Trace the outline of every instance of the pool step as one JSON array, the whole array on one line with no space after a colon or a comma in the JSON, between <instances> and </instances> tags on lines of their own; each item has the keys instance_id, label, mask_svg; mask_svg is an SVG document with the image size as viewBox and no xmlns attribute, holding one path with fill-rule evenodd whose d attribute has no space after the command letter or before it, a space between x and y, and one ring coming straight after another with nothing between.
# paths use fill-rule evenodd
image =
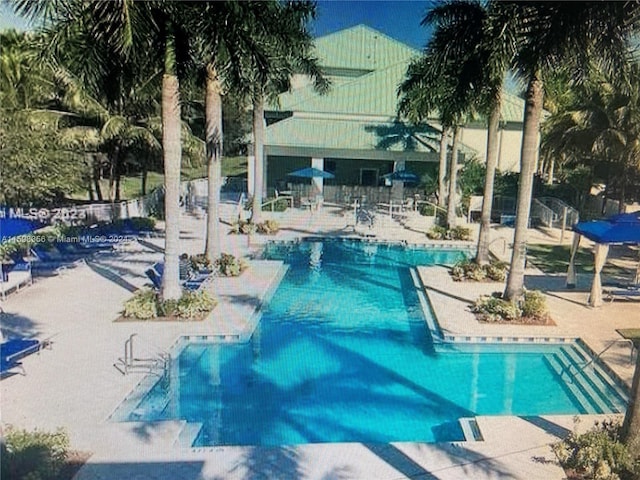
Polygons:
<instances>
[{"instance_id":1,"label":"pool step","mask_svg":"<svg viewBox=\"0 0 640 480\"><path fill-rule=\"evenodd\" d=\"M570 392L585 414L593 414L600 413L594 407L589 397L585 393L583 389L579 388L576 382L571 382L567 380L568 370L569 367L557 353L543 355L545 360L553 371L561 378L564 384Z\"/></svg>"},{"instance_id":2,"label":"pool step","mask_svg":"<svg viewBox=\"0 0 640 480\"><path fill-rule=\"evenodd\" d=\"M176 446L183 448L192 446L200 434L203 424L199 422L189 423L190 422L185 422L175 442Z\"/></svg>"},{"instance_id":3,"label":"pool step","mask_svg":"<svg viewBox=\"0 0 640 480\"><path fill-rule=\"evenodd\" d=\"M564 355L572 366L570 369L570 375L586 389L594 391L595 395L594 400L599 404L600 408L604 408L603 412L610 412L623 413L626 409L626 405L628 401L628 395L611 377L603 368L600 362L596 361L591 361L592 356L578 345L571 347L563 347L561 350Z\"/></svg>"},{"instance_id":4,"label":"pool step","mask_svg":"<svg viewBox=\"0 0 640 480\"><path fill-rule=\"evenodd\" d=\"M551 367L560 377L579 403L587 413L620 413L625 411L628 397L623 388L618 385L602 367L599 362L593 362L589 364L592 356L578 345L563 346L558 353L545 356Z\"/></svg>"}]
</instances>

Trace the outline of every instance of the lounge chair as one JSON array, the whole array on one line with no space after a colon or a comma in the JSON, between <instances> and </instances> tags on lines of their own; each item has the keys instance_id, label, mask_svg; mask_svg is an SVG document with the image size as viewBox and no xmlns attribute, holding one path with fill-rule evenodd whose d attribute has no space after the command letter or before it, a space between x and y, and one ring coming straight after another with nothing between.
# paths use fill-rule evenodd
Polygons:
<instances>
[{"instance_id":1,"label":"lounge chair","mask_svg":"<svg viewBox=\"0 0 640 480\"><path fill-rule=\"evenodd\" d=\"M56 273L60 273L72 266L74 266L84 262L84 260L81 256L75 255L64 255L55 247L49 250L37 245L32 248L32 253L36 260L32 264L32 269L35 271L55 271Z\"/></svg>"},{"instance_id":2,"label":"lounge chair","mask_svg":"<svg viewBox=\"0 0 640 480\"><path fill-rule=\"evenodd\" d=\"M620 284L605 286L603 289L604 298L608 301L612 302L617 299L636 300L634 299L640 300L640 285L636 284Z\"/></svg>"},{"instance_id":3,"label":"lounge chair","mask_svg":"<svg viewBox=\"0 0 640 480\"><path fill-rule=\"evenodd\" d=\"M164 263L157 263L145 271L145 273L152 283L155 289L160 290L162 285L162 276L164 272ZM189 291L195 291L201 288L204 283L210 279L210 275L203 275L199 274L199 275L183 280L181 280L180 284L183 289Z\"/></svg>"},{"instance_id":4,"label":"lounge chair","mask_svg":"<svg viewBox=\"0 0 640 480\"><path fill-rule=\"evenodd\" d=\"M8 266L4 264L0 269L0 298L5 299L7 294L13 290L17 291L24 286L32 285L32 276L31 263L26 261L20 257L20 259L14 258L12 264Z\"/></svg>"},{"instance_id":5,"label":"lounge chair","mask_svg":"<svg viewBox=\"0 0 640 480\"><path fill-rule=\"evenodd\" d=\"M39 351L44 345L44 343L35 339L13 339L5 342L0 345L0 377L4 377L13 374L13 370L22 366L19 360L26 356Z\"/></svg>"}]
</instances>

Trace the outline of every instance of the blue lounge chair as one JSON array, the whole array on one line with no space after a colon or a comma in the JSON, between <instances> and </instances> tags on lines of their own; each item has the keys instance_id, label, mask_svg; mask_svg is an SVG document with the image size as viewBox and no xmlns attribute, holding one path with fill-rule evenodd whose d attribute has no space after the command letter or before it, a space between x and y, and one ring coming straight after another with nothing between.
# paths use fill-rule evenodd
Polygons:
<instances>
[{"instance_id":1,"label":"blue lounge chair","mask_svg":"<svg viewBox=\"0 0 640 480\"><path fill-rule=\"evenodd\" d=\"M145 271L145 273L157 290L160 290L162 283L162 276L164 272L164 263L157 263ZM210 275L199 275L196 277L189 278L185 280L181 280L181 286L184 290L193 291L197 290L209 279Z\"/></svg>"},{"instance_id":2,"label":"blue lounge chair","mask_svg":"<svg viewBox=\"0 0 640 480\"><path fill-rule=\"evenodd\" d=\"M13 339L0 344L0 378L14 373L13 369L21 367L19 360L28 355L38 351L42 348L43 343L35 339Z\"/></svg>"}]
</instances>

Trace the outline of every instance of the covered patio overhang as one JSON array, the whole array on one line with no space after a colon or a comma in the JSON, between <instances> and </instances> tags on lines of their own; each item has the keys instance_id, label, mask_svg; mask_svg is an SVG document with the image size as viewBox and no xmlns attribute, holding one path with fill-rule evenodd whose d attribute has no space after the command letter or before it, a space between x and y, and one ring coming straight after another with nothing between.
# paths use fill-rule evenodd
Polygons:
<instances>
[{"instance_id":1,"label":"covered patio overhang","mask_svg":"<svg viewBox=\"0 0 640 480\"><path fill-rule=\"evenodd\" d=\"M566 282L567 288L575 288L577 278L575 264L575 257L581 240L583 236L595 242L594 253L594 274L588 304L594 307L600 306L603 302L601 272L606 262L610 244L640 244L640 211L636 212L616 215L604 220L581 222L574 226L574 235ZM635 275L634 283L640 283L640 264L639 262Z\"/></svg>"}]
</instances>

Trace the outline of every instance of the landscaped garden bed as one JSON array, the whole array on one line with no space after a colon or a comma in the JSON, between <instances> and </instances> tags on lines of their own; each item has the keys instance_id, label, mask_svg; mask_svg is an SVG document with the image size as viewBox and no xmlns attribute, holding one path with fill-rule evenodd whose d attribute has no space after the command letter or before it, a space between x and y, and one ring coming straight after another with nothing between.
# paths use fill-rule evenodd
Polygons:
<instances>
[{"instance_id":1,"label":"landscaped garden bed","mask_svg":"<svg viewBox=\"0 0 640 480\"><path fill-rule=\"evenodd\" d=\"M464 281L487 282L503 282L506 278L508 270L508 263L495 261L488 264L481 265L471 260L465 260L455 264L450 271L452 279L457 282Z\"/></svg>"},{"instance_id":2,"label":"landscaped garden bed","mask_svg":"<svg viewBox=\"0 0 640 480\"><path fill-rule=\"evenodd\" d=\"M476 314L476 318L480 321L486 323L518 324L527 325L555 325L548 312L544 295L538 291L525 291L521 297L515 301L510 301L502 298L502 294L496 291L491 295L484 295L477 299L472 307L472 311Z\"/></svg>"},{"instance_id":3,"label":"landscaped garden bed","mask_svg":"<svg viewBox=\"0 0 640 480\"><path fill-rule=\"evenodd\" d=\"M155 290L145 288L137 291L130 299L125 302L123 313L116 321L203 321L218 303L208 292L201 290L194 292L184 292L181 298L177 300L163 300Z\"/></svg>"}]
</instances>

